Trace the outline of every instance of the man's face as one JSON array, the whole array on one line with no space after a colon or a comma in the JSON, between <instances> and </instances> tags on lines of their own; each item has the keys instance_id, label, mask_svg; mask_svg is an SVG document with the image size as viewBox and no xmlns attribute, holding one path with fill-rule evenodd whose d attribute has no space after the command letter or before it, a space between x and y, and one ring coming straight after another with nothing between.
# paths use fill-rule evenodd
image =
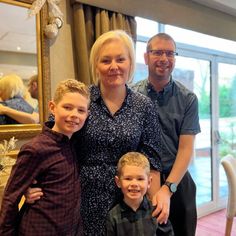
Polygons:
<instances>
[{"instance_id":1,"label":"man's face","mask_svg":"<svg viewBox=\"0 0 236 236\"><path fill-rule=\"evenodd\" d=\"M150 49L149 51L145 53L144 57L145 61L145 64L148 65L149 75L151 77L160 80L169 80L171 74L175 66L175 49L176 51L175 45L173 41L160 38L159 39L158 37L153 39L151 43Z\"/></svg>"},{"instance_id":2,"label":"man's face","mask_svg":"<svg viewBox=\"0 0 236 236\"><path fill-rule=\"evenodd\" d=\"M37 82L34 81L32 82L28 85L28 90L30 93L32 98L38 99L38 89Z\"/></svg>"}]
</instances>

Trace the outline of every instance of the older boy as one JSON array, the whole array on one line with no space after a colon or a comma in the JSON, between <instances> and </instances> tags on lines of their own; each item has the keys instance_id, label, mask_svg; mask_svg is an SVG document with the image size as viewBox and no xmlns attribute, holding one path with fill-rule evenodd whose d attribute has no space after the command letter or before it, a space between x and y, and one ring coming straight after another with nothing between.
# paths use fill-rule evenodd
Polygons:
<instances>
[{"instance_id":1,"label":"older boy","mask_svg":"<svg viewBox=\"0 0 236 236\"><path fill-rule=\"evenodd\" d=\"M13 168L12 172L6 187L1 209L0 222L0 235L35 235L81 235L82 230L79 210L80 198L78 169L76 157L71 147L71 143L70 139L73 133L81 129L88 115L89 97L89 92L87 87L83 84L75 80L70 79L61 82L58 86L55 93L53 101L48 102L50 110L55 117L55 122L46 122L41 133L22 147L19 153L16 164ZM31 184L35 179L39 186L45 190L41 200L32 205L24 204L23 209L19 217L18 204L25 191Z\"/></svg>"},{"instance_id":2,"label":"older boy","mask_svg":"<svg viewBox=\"0 0 236 236\"><path fill-rule=\"evenodd\" d=\"M118 204L113 208L110 211L107 218L107 236L122 236L126 235L133 236L156 236L154 235L162 236L166 235L170 236L174 235L172 227L170 222L168 221L166 225L158 225L156 218L152 217L152 212L154 208L150 202L145 195L151 183L150 169L150 165L148 160L143 154L136 152L129 152L121 157L118 163L117 170L117 176L115 176L115 180L117 185L121 190L124 196L123 201Z\"/></svg>"}]
</instances>

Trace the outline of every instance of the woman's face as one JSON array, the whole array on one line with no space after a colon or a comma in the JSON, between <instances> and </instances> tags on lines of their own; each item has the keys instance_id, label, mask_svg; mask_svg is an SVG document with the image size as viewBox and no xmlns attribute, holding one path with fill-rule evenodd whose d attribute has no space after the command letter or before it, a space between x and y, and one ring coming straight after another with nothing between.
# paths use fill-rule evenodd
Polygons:
<instances>
[{"instance_id":1,"label":"woman's face","mask_svg":"<svg viewBox=\"0 0 236 236\"><path fill-rule=\"evenodd\" d=\"M115 87L125 85L129 78L131 63L128 50L122 41L121 41L117 39L109 42L104 45L103 46L100 51L96 70L99 77L99 82L102 86L107 87Z\"/></svg>"}]
</instances>

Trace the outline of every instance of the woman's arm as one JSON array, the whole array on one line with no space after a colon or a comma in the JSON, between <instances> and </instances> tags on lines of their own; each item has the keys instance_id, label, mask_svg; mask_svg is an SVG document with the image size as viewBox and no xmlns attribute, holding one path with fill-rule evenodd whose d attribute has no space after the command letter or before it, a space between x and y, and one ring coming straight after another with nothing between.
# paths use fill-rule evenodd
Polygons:
<instances>
[{"instance_id":1,"label":"woman's arm","mask_svg":"<svg viewBox=\"0 0 236 236\"><path fill-rule=\"evenodd\" d=\"M26 203L31 204L32 204L36 201L40 199L43 195L42 189L38 187L29 187L26 191L24 195ZM36 186L37 182L35 179L31 184Z\"/></svg>"},{"instance_id":2,"label":"woman's arm","mask_svg":"<svg viewBox=\"0 0 236 236\"><path fill-rule=\"evenodd\" d=\"M32 114L21 111L16 110L4 105L0 104L0 114L2 115L6 115L13 119L22 124L35 124L39 123L39 114L35 112L32 113Z\"/></svg>"}]
</instances>

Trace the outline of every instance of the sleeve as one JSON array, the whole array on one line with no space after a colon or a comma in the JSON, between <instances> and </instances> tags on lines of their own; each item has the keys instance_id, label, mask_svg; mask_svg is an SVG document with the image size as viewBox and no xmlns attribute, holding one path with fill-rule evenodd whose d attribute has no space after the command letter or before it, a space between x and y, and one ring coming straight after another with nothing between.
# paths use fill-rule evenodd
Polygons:
<instances>
[{"instance_id":1,"label":"sleeve","mask_svg":"<svg viewBox=\"0 0 236 236\"><path fill-rule=\"evenodd\" d=\"M115 226L114 221L113 223L112 217L110 213L108 213L108 215L106 219L106 236L114 236L116 235Z\"/></svg>"},{"instance_id":2,"label":"sleeve","mask_svg":"<svg viewBox=\"0 0 236 236\"><path fill-rule=\"evenodd\" d=\"M138 150L139 151L148 157L150 162L151 168L157 170L157 171L161 171L161 162L160 158L163 147L161 135L161 130L158 116L158 112L155 109L154 105L151 101L146 104L146 110L144 110L145 114L144 119L143 130L141 138L139 145Z\"/></svg>"},{"instance_id":3,"label":"sleeve","mask_svg":"<svg viewBox=\"0 0 236 236\"><path fill-rule=\"evenodd\" d=\"M182 124L181 133L179 134L192 134L194 135L200 132L201 131L200 128L198 110L198 100L195 94L189 94L187 106L186 106L184 119Z\"/></svg>"},{"instance_id":4,"label":"sleeve","mask_svg":"<svg viewBox=\"0 0 236 236\"><path fill-rule=\"evenodd\" d=\"M13 167L9 178L6 186L2 202L0 217L0 235L8 236L9 235L15 235L16 231L16 226L18 218L18 205L23 195L26 190L30 186L32 182L36 177L40 168L40 164L39 159L41 158L37 158L33 149L30 145L22 147L18 155L16 163Z\"/></svg>"}]
</instances>

